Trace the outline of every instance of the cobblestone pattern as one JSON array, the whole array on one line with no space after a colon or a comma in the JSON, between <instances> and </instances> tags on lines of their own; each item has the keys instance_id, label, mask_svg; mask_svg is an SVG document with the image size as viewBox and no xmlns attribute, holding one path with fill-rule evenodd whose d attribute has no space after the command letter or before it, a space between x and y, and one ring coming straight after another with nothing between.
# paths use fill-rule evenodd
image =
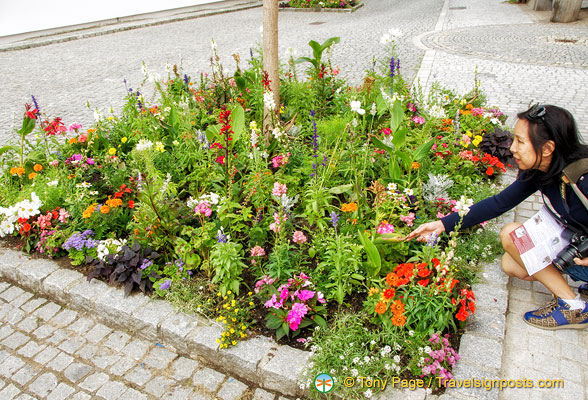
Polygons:
<instances>
[{"instance_id":1,"label":"cobblestone pattern","mask_svg":"<svg viewBox=\"0 0 588 400\"><path fill-rule=\"evenodd\" d=\"M4 105L0 111L0 143L4 145L21 122L25 102L30 102L30 94L36 95L42 111L50 115L62 117L66 125L76 122L82 123L86 129L94 121L93 110L98 107L105 113L111 105L116 112L122 107L126 93L123 82L125 78L131 87L137 88L144 79L141 69L143 60L148 70L159 72L163 77L166 62L182 64L185 72L197 79L201 71L210 73L211 39L216 40L221 61L227 71L233 71L236 63L230 55L238 52L246 65L251 50L261 42L262 8L255 8L236 12L148 27L35 48L0 53L0 75L9 76L0 87L0 95ZM341 76L353 84L360 84L366 70L373 68L372 59L387 56L379 38L392 26L404 33L397 46L403 75L409 82L414 77L424 52L412 45L412 37L432 30L443 2L428 0L370 0L354 13L279 13L279 53L284 62L286 48L293 47L298 56L311 55L310 40L323 41L332 36L341 36L341 43L334 46L332 54L333 65L339 67ZM153 90L142 91L149 98L153 98ZM301 71L305 68L301 65L297 67ZM88 101L92 109L85 107Z\"/></svg>"},{"instance_id":2,"label":"cobblestone pattern","mask_svg":"<svg viewBox=\"0 0 588 400\"><path fill-rule=\"evenodd\" d=\"M147 341L125 331L115 329L96 321L87 314L73 310L0 280L0 399L5 400L28 397L40 399L158 399L247 399L258 398L275 399L276 395L261 389L252 388L235 378L209 368L197 360L183 357L169 347L154 341Z\"/></svg>"}]
</instances>

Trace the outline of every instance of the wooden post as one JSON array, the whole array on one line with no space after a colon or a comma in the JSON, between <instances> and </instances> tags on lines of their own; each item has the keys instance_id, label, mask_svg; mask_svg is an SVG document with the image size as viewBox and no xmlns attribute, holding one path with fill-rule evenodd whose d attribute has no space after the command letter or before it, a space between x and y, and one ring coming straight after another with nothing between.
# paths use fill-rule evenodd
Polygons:
<instances>
[{"instance_id":1,"label":"wooden post","mask_svg":"<svg viewBox=\"0 0 588 400\"><path fill-rule=\"evenodd\" d=\"M573 22L577 20L582 6L582 0L553 0L553 11L552 16L550 21L553 22L564 23Z\"/></svg>"},{"instance_id":2,"label":"wooden post","mask_svg":"<svg viewBox=\"0 0 588 400\"><path fill-rule=\"evenodd\" d=\"M264 109L264 118L263 125L266 144L268 145L272 127L272 113L275 113L280 104L279 87L278 34L278 0L263 0L263 68L268 74L271 81L270 88L273 93L276 109L272 110Z\"/></svg>"}]
</instances>

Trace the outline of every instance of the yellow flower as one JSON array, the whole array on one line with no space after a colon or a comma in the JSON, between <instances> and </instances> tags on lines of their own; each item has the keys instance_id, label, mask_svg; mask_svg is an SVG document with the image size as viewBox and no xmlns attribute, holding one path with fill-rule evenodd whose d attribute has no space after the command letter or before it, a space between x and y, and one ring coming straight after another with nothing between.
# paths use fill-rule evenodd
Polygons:
<instances>
[{"instance_id":1,"label":"yellow flower","mask_svg":"<svg viewBox=\"0 0 588 400\"><path fill-rule=\"evenodd\" d=\"M232 334L236 333L235 332L235 331L232 327L230 330L231 335Z\"/></svg>"},{"instance_id":2,"label":"yellow flower","mask_svg":"<svg viewBox=\"0 0 588 400\"><path fill-rule=\"evenodd\" d=\"M111 208L106 205L104 205L100 207L100 212L104 214L105 214L109 213L110 209Z\"/></svg>"},{"instance_id":3,"label":"yellow flower","mask_svg":"<svg viewBox=\"0 0 588 400\"><path fill-rule=\"evenodd\" d=\"M471 139L472 135L472 133L469 129L467 132L466 130L466 135L470 137Z\"/></svg>"},{"instance_id":4,"label":"yellow flower","mask_svg":"<svg viewBox=\"0 0 588 400\"><path fill-rule=\"evenodd\" d=\"M227 291L227 295L231 295L233 293L230 291L231 290Z\"/></svg>"},{"instance_id":5,"label":"yellow flower","mask_svg":"<svg viewBox=\"0 0 588 400\"><path fill-rule=\"evenodd\" d=\"M126 135L125 137L122 137L121 140L122 143L126 143L128 139L127 139Z\"/></svg>"},{"instance_id":6,"label":"yellow flower","mask_svg":"<svg viewBox=\"0 0 588 400\"><path fill-rule=\"evenodd\" d=\"M413 162L411 166L412 169L419 169L421 165L421 164L417 162Z\"/></svg>"},{"instance_id":7,"label":"yellow flower","mask_svg":"<svg viewBox=\"0 0 588 400\"><path fill-rule=\"evenodd\" d=\"M221 340L220 342L220 339L217 338L216 341L216 343L220 344Z\"/></svg>"},{"instance_id":8,"label":"yellow flower","mask_svg":"<svg viewBox=\"0 0 588 400\"><path fill-rule=\"evenodd\" d=\"M117 149L112 147L108 150L108 154L113 155L115 155L117 150L115 150Z\"/></svg>"},{"instance_id":9,"label":"yellow flower","mask_svg":"<svg viewBox=\"0 0 588 400\"><path fill-rule=\"evenodd\" d=\"M164 144L161 142L156 142L155 145L155 150L161 152L165 152Z\"/></svg>"},{"instance_id":10,"label":"yellow flower","mask_svg":"<svg viewBox=\"0 0 588 400\"><path fill-rule=\"evenodd\" d=\"M218 292L217 295L219 297L223 296L222 295L221 292Z\"/></svg>"},{"instance_id":11,"label":"yellow flower","mask_svg":"<svg viewBox=\"0 0 588 400\"><path fill-rule=\"evenodd\" d=\"M249 305L252 306L255 304L253 302L249 302Z\"/></svg>"},{"instance_id":12,"label":"yellow flower","mask_svg":"<svg viewBox=\"0 0 588 400\"><path fill-rule=\"evenodd\" d=\"M252 295L252 294L251 290L249 293L248 291L248 295Z\"/></svg>"},{"instance_id":13,"label":"yellow flower","mask_svg":"<svg viewBox=\"0 0 588 400\"><path fill-rule=\"evenodd\" d=\"M483 139L482 136L478 135L476 135L474 139L473 138L472 142L476 147L480 144Z\"/></svg>"},{"instance_id":14,"label":"yellow flower","mask_svg":"<svg viewBox=\"0 0 588 400\"><path fill-rule=\"evenodd\" d=\"M234 346L238 343L234 340L231 342L233 346Z\"/></svg>"}]
</instances>

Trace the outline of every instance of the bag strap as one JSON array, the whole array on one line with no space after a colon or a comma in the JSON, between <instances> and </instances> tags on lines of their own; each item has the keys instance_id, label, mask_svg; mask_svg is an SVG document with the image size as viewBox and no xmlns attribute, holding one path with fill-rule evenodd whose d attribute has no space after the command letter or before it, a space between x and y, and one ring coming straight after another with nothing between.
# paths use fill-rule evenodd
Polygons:
<instances>
[{"instance_id":1,"label":"bag strap","mask_svg":"<svg viewBox=\"0 0 588 400\"><path fill-rule=\"evenodd\" d=\"M562 178L565 183L570 185L572 189L578 197L588 211L588 199L580 190L577 185L578 180L585 174L588 173L588 158L584 158L576 161L572 163L565 167L562 171L563 175Z\"/></svg>"}]
</instances>

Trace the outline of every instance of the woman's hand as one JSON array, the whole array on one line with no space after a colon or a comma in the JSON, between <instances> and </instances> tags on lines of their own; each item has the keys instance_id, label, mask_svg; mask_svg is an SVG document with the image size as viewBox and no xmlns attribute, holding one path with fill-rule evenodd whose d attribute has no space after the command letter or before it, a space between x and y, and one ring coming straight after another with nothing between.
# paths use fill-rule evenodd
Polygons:
<instances>
[{"instance_id":1,"label":"woman's hand","mask_svg":"<svg viewBox=\"0 0 588 400\"><path fill-rule=\"evenodd\" d=\"M574 258L573 260L574 264L578 265L587 266L588 266L588 258L584 258L582 259L578 258Z\"/></svg>"},{"instance_id":2,"label":"woman's hand","mask_svg":"<svg viewBox=\"0 0 588 400\"><path fill-rule=\"evenodd\" d=\"M417 237L417 241L426 241L430 238L432 234L438 235L445 231L443 223L439 220L433 222L429 222L421 225L408 235L406 236L405 240L411 240Z\"/></svg>"}]
</instances>

